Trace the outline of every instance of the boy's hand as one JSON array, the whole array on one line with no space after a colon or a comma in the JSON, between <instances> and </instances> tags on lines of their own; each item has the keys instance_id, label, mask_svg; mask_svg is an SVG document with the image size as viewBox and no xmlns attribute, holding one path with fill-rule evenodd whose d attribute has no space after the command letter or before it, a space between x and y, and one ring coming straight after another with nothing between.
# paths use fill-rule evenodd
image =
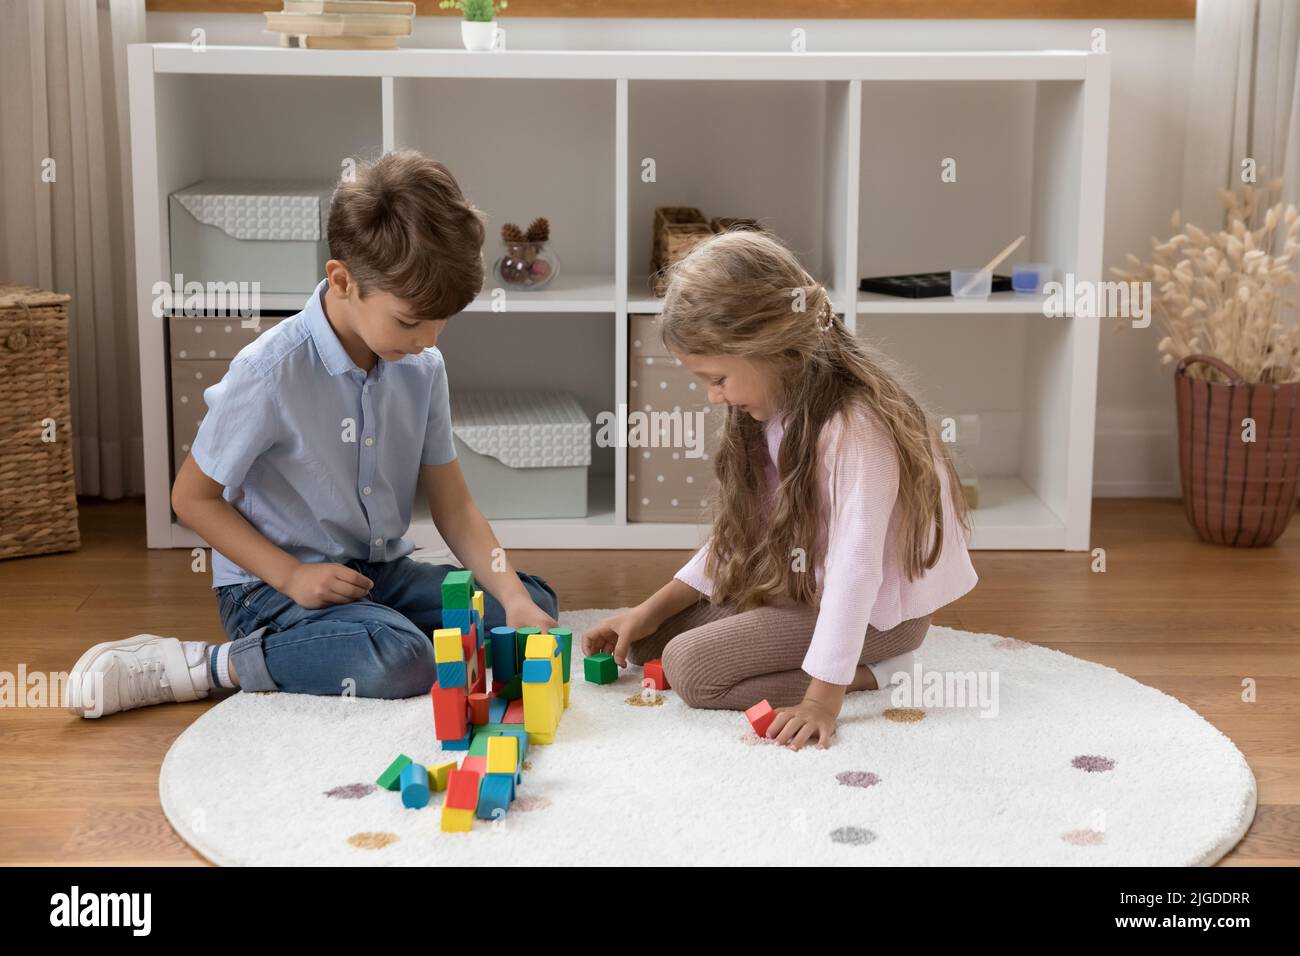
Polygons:
<instances>
[{"instance_id":1,"label":"boy's hand","mask_svg":"<svg viewBox=\"0 0 1300 956\"><path fill-rule=\"evenodd\" d=\"M780 744L790 745L791 749L798 750L815 734L818 739L818 746L823 749L827 748L836 728L837 716L829 707L817 701L806 699L793 707L778 708L775 716L765 735Z\"/></svg>"},{"instance_id":2,"label":"boy's hand","mask_svg":"<svg viewBox=\"0 0 1300 956\"><path fill-rule=\"evenodd\" d=\"M506 607L506 626L517 629L524 627L539 627L544 633L552 627L558 626L558 622L529 599L514 605Z\"/></svg>"},{"instance_id":3,"label":"boy's hand","mask_svg":"<svg viewBox=\"0 0 1300 956\"><path fill-rule=\"evenodd\" d=\"M342 564L303 562L298 565L290 575L283 592L303 608L317 609L331 605L348 603L366 597L375 584L366 576Z\"/></svg>"},{"instance_id":4,"label":"boy's hand","mask_svg":"<svg viewBox=\"0 0 1300 956\"><path fill-rule=\"evenodd\" d=\"M625 668L627 655L631 644L653 634L658 629L638 606L621 613L613 615L595 624L583 634L582 645L585 656L607 652L612 654L618 666Z\"/></svg>"}]
</instances>

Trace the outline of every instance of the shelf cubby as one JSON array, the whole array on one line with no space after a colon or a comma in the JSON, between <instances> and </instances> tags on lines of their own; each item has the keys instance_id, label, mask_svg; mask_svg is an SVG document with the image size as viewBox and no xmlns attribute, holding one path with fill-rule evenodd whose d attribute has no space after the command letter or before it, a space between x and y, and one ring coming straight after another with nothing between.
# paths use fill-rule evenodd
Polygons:
<instances>
[{"instance_id":1,"label":"shelf cubby","mask_svg":"<svg viewBox=\"0 0 1300 956\"><path fill-rule=\"evenodd\" d=\"M973 547L1084 550L1089 540L1099 320L1086 316L1045 317L1038 299L1000 292L984 300L905 300L857 292L861 276L979 266L1021 232L1028 238L1013 260L1048 262L1084 281L1101 280L1110 65L1108 55L1069 50L804 53L538 50L471 53L461 50L331 51L135 43L128 53L149 546L190 547L201 542L171 516L165 344L160 324L149 315L153 283L168 276L167 196L202 177L337 178L344 158L408 145L446 163L490 222L484 257L489 269L498 255L500 224L547 217L562 272L540 291L507 291L501 311L489 274L481 296L449 324L443 342L452 387L551 386L574 390L591 416L627 405L628 315L662 311L647 283L654 207L694 204L708 216L755 217L774 231L828 289L847 326L907 368L918 394L939 414L978 412L984 425L975 465L981 483ZM492 522L506 548L694 548L707 537L706 526L627 521L627 447L594 448L587 518ZM428 517L411 528L417 544L435 546ZM262 305L297 311L306 297L282 296ZM944 157L957 160L957 182L939 180ZM646 159L654 159L654 182L642 181Z\"/></svg>"}]
</instances>

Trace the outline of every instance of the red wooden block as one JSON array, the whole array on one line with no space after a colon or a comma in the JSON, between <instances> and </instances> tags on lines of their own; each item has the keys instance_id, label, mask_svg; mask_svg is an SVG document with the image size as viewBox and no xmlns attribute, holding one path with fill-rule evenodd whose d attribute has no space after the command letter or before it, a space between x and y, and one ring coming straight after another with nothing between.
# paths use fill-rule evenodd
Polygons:
<instances>
[{"instance_id":1,"label":"red wooden block","mask_svg":"<svg viewBox=\"0 0 1300 956\"><path fill-rule=\"evenodd\" d=\"M477 663L477 679L475 683L475 688L476 692L486 692L487 684L487 675L486 646L478 648L476 657Z\"/></svg>"},{"instance_id":2,"label":"red wooden block","mask_svg":"<svg viewBox=\"0 0 1300 956\"><path fill-rule=\"evenodd\" d=\"M671 689L664 674L661 658L645 662L643 673L643 687L645 681L648 680L652 682L651 686L656 690L664 690Z\"/></svg>"},{"instance_id":3,"label":"red wooden block","mask_svg":"<svg viewBox=\"0 0 1300 956\"><path fill-rule=\"evenodd\" d=\"M471 724L480 725L489 723L489 696L485 693L471 693L468 698Z\"/></svg>"},{"instance_id":4,"label":"red wooden block","mask_svg":"<svg viewBox=\"0 0 1300 956\"><path fill-rule=\"evenodd\" d=\"M474 810L477 806L480 777L477 772L460 769L450 771L446 797L444 801L444 807Z\"/></svg>"},{"instance_id":5,"label":"red wooden block","mask_svg":"<svg viewBox=\"0 0 1300 956\"><path fill-rule=\"evenodd\" d=\"M464 737L468 731L466 691L462 688L445 688L435 684L431 689L431 694L434 717L436 740L456 740Z\"/></svg>"},{"instance_id":6,"label":"red wooden block","mask_svg":"<svg viewBox=\"0 0 1300 956\"><path fill-rule=\"evenodd\" d=\"M501 723L524 723L524 708L522 697L509 702L502 718Z\"/></svg>"},{"instance_id":7,"label":"red wooden block","mask_svg":"<svg viewBox=\"0 0 1300 956\"><path fill-rule=\"evenodd\" d=\"M745 711L746 717L758 736L765 736L768 729L777 714L765 698Z\"/></svg>"},{"instance_id":8,"label":"red wooden block","mask_svg":"<svg viewBox=\"0 0 1300 956\"><path fill-rule=\"evenodd\" d=\"M481 777L487 774L487 759L485 755L467 755L463 760L459 769L463 771L467 771L475 773Z\"/></svg>"}]
</instances>

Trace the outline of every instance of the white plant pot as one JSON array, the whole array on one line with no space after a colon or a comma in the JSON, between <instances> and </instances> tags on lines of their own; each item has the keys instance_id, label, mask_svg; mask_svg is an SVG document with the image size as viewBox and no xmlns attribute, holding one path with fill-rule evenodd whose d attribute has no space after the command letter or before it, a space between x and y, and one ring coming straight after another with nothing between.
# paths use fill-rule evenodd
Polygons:
<instances>
[{"instance_id":1,"label":"white plant pot","mask_svg":"<svg viewBox=\"0 0 1300 956\"><path fill-rule=\"evenodd\" d=\"M472 51L487 51L493 48L497 30L497 24L495 20L487 22L462 20L461 25L462 38L465 49Z\"/></svg>"}]
</instances>

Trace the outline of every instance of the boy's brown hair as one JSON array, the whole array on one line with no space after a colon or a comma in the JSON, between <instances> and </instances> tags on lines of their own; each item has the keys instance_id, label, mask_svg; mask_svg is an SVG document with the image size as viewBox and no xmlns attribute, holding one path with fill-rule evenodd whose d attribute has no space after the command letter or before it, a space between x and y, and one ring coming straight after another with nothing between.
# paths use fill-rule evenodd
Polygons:
<instances>
[{"instance_id":1,"label":"boy's brown hair","mask_svg":"<svg viewBox=\"0 0 1300 956\"><path fill-rule=\"evenodd\" d=\"M413 319L442 319L462 311L481 291L484 275L482 248L485 237L485 215L465 198L454 176L445 165L412 149L402 149L370 161L358 160L354 180L342 182L334 189L328 222L329 256L344 263L359 286L361 296L378 291L389 293L408 305Z\"/></svg>"}]
</instances>

